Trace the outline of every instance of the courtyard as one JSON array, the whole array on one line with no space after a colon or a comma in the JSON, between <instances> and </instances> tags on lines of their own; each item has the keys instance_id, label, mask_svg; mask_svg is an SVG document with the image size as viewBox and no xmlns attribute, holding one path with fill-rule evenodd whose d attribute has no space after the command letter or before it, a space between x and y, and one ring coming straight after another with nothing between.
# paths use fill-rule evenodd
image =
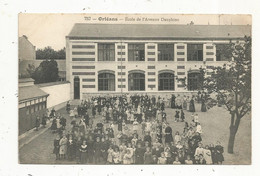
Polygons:
<instances>
[{"instance_id":1,"label":"courtyard","mask_svg":"<svg viewBox=\"0 0 260 176\"><path fill-rule=\"evenodd\" d=\"M235 164L251 164L251 116L247 115L242 119L235 141L234 154L227 154L227 148L229 136L229 131L230 117L229 112L222 107L215 107L211 109L206 112L200 112L200 105L196 103L196 108L202 128L202 141L203 145L214 144L219 140L224 148L224 156L225 160L223 163L224 165ZM53 154L53 140L55 139L56 135L52 133L50 129L41 129L38 131L33 131L32 134L37 136L32 140L28 143L19 148L19 162L22 164L76 164L76 161L58 160L55 159L55 154ZM175 109L166 108L167 120L172 128L173 136L177 130L182 133L184 126L184 122L174 122ZM67 120L67 130L69 130L70 122L71 120L64 107L57 112L61 113ZM184 111L186 119L184 120L190 123L191 121L191 112ZM97 116L94 120L94 125L101 120L101 116L97 115ZM115 136L119 133L115 130ZM115 125L115 129L117 129L117 125Z\"/></svg>"}]
</instances>

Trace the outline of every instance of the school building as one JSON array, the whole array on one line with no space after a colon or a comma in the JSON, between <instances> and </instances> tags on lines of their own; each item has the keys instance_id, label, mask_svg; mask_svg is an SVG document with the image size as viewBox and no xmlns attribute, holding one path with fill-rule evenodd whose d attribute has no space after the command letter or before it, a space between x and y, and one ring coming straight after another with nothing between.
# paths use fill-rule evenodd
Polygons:
<instances>
[{"instance_id":1,"label":"school building","mask_svg":"<svg viewBox=\"0 0 260 176\"><path fill-rule=\"evenodd\" d=\"M103 94L134 93L161 94L177 92L179 93L196 91L200 89L201 81L201 77L200 68L206 68L206 75L210 75L213 66L223 66L228 60L221 52L227 43L243 40L245 35L251 35L251 26L247 25L166 25L142 24L93 24L79 23L75 24L68 36L66 36L66 78L71 84L70 95L71 99L85 99L88 95Z\"/></svg>"}]
</instances>

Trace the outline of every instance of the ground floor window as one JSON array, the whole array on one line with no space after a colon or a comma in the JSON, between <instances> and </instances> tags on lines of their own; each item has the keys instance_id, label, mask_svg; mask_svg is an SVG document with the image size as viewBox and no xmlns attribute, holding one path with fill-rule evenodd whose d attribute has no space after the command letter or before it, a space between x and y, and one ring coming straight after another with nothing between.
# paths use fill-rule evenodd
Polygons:
<instances>
[{"instance_id":1,"label":"ground floor window","mask_svg":"<svg viewBox=\"0 0 260 176\"><path fill-rule=\"evenodd\" d=\"M98 76L98 91L115 91L115 75L111 73L100 73Z\"/></svg>"},{"instance_id":2,"label":"ground floor window","mask_svg":"<svg viewBox=\"0 0 260 176\"><path fill-rule=\"evenodd\" d=\"M201 73L199 72L190 72L192 73L188 73L188 90L190 91L201 90L203 85L203 77Z\"/></svg>"},{"instance_id":3,"label":"ground floor window","mask_svg":"<svg viewBox=\"0 0 260 176\"><path fill-rule=\"evenodd\" d=\"M167 90L174 90L174 74L172 73L162 73L160 74L159 74L158 78L159 84L158 82L159 86L158 89L160 90L158 91Z\"/></svg>"},{"instance_id":4,"label":"ground floor window","mask_svg":"<svg viewBox=\"0 0 260 176\"><path fill-rule=\"evenodd\" d=\"M128 75L128 79L129 91L144 91L145 89L145 74L143 73L131 73Z\"/></svg>"}]
</instances>

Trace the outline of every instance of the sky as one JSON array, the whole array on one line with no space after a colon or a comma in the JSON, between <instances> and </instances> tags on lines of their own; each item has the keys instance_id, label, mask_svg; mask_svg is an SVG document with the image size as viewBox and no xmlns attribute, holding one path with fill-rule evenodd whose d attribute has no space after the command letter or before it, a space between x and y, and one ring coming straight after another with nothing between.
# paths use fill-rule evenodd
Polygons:
<instances>
[{"instance_id":1,"label":"sky","mask_svg":"<svg viewBox=\"0 0 260 176\"><path fill-rule=\"evenodd\" d=\"M187 24L193 21L195 25L247 25L251 25L251 20L252 20L250 15L179 15L174 15L158 14L154 15L148 14L134 14L122 15L120 16L116 14L39 14L19 13L19 36L26 35L31 43L36 46L37 49L43 48L49 46L56 50L62 49L65 45L65 36L67 36L75 23L127 23L125 24L133 23L138 24L142 23L157 24ZM112 22L110 21L99 20L101 17L105 17L123 19L121 20ZM158 19L160 20L155 22L147 21L137 21L137 18L147 18ZM129 19L135 19L135 21L126 21L126 16ZM172 21L168 22L161 19L171 19Z\"/></svg>"}]
</instances>

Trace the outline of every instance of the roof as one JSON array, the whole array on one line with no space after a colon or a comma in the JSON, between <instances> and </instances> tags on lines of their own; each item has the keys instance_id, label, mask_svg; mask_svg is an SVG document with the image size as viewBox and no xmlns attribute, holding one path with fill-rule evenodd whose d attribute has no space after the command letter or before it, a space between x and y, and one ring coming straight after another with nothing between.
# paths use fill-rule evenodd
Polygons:
<instances>
[{"instance_id":1,"label":"roof","mask_svg":"<svg viewBox=\"0 0 260 176\"><path fill-rule=\"evenodd\" d=\"M39 88L37 86L33 85L34 86L19 87L19 102L22 101L32 99L39 97L44 97L50 95L48 94L47 93L43 91Z\"/></svg>"},{"instance_id":2,"label":"roof","mask_svg":"<svg viewBox=\"0 0 260 176\"><path fill-rule=\"evenodd\" d=\"M80 23L76 23L67 37L72 38L80 38L82 37L91 39L92 38L108 38L112 39L117 38L161 38L167 39L171 38L186 39L184 38L195 39L199 39L208 38L217 39L221 38L228 39L238 38L242 38L246 35L251 36L251 25L172 25L162 24L158 25L154 24L94 24Z\"/></svg>"}]
</instances>

